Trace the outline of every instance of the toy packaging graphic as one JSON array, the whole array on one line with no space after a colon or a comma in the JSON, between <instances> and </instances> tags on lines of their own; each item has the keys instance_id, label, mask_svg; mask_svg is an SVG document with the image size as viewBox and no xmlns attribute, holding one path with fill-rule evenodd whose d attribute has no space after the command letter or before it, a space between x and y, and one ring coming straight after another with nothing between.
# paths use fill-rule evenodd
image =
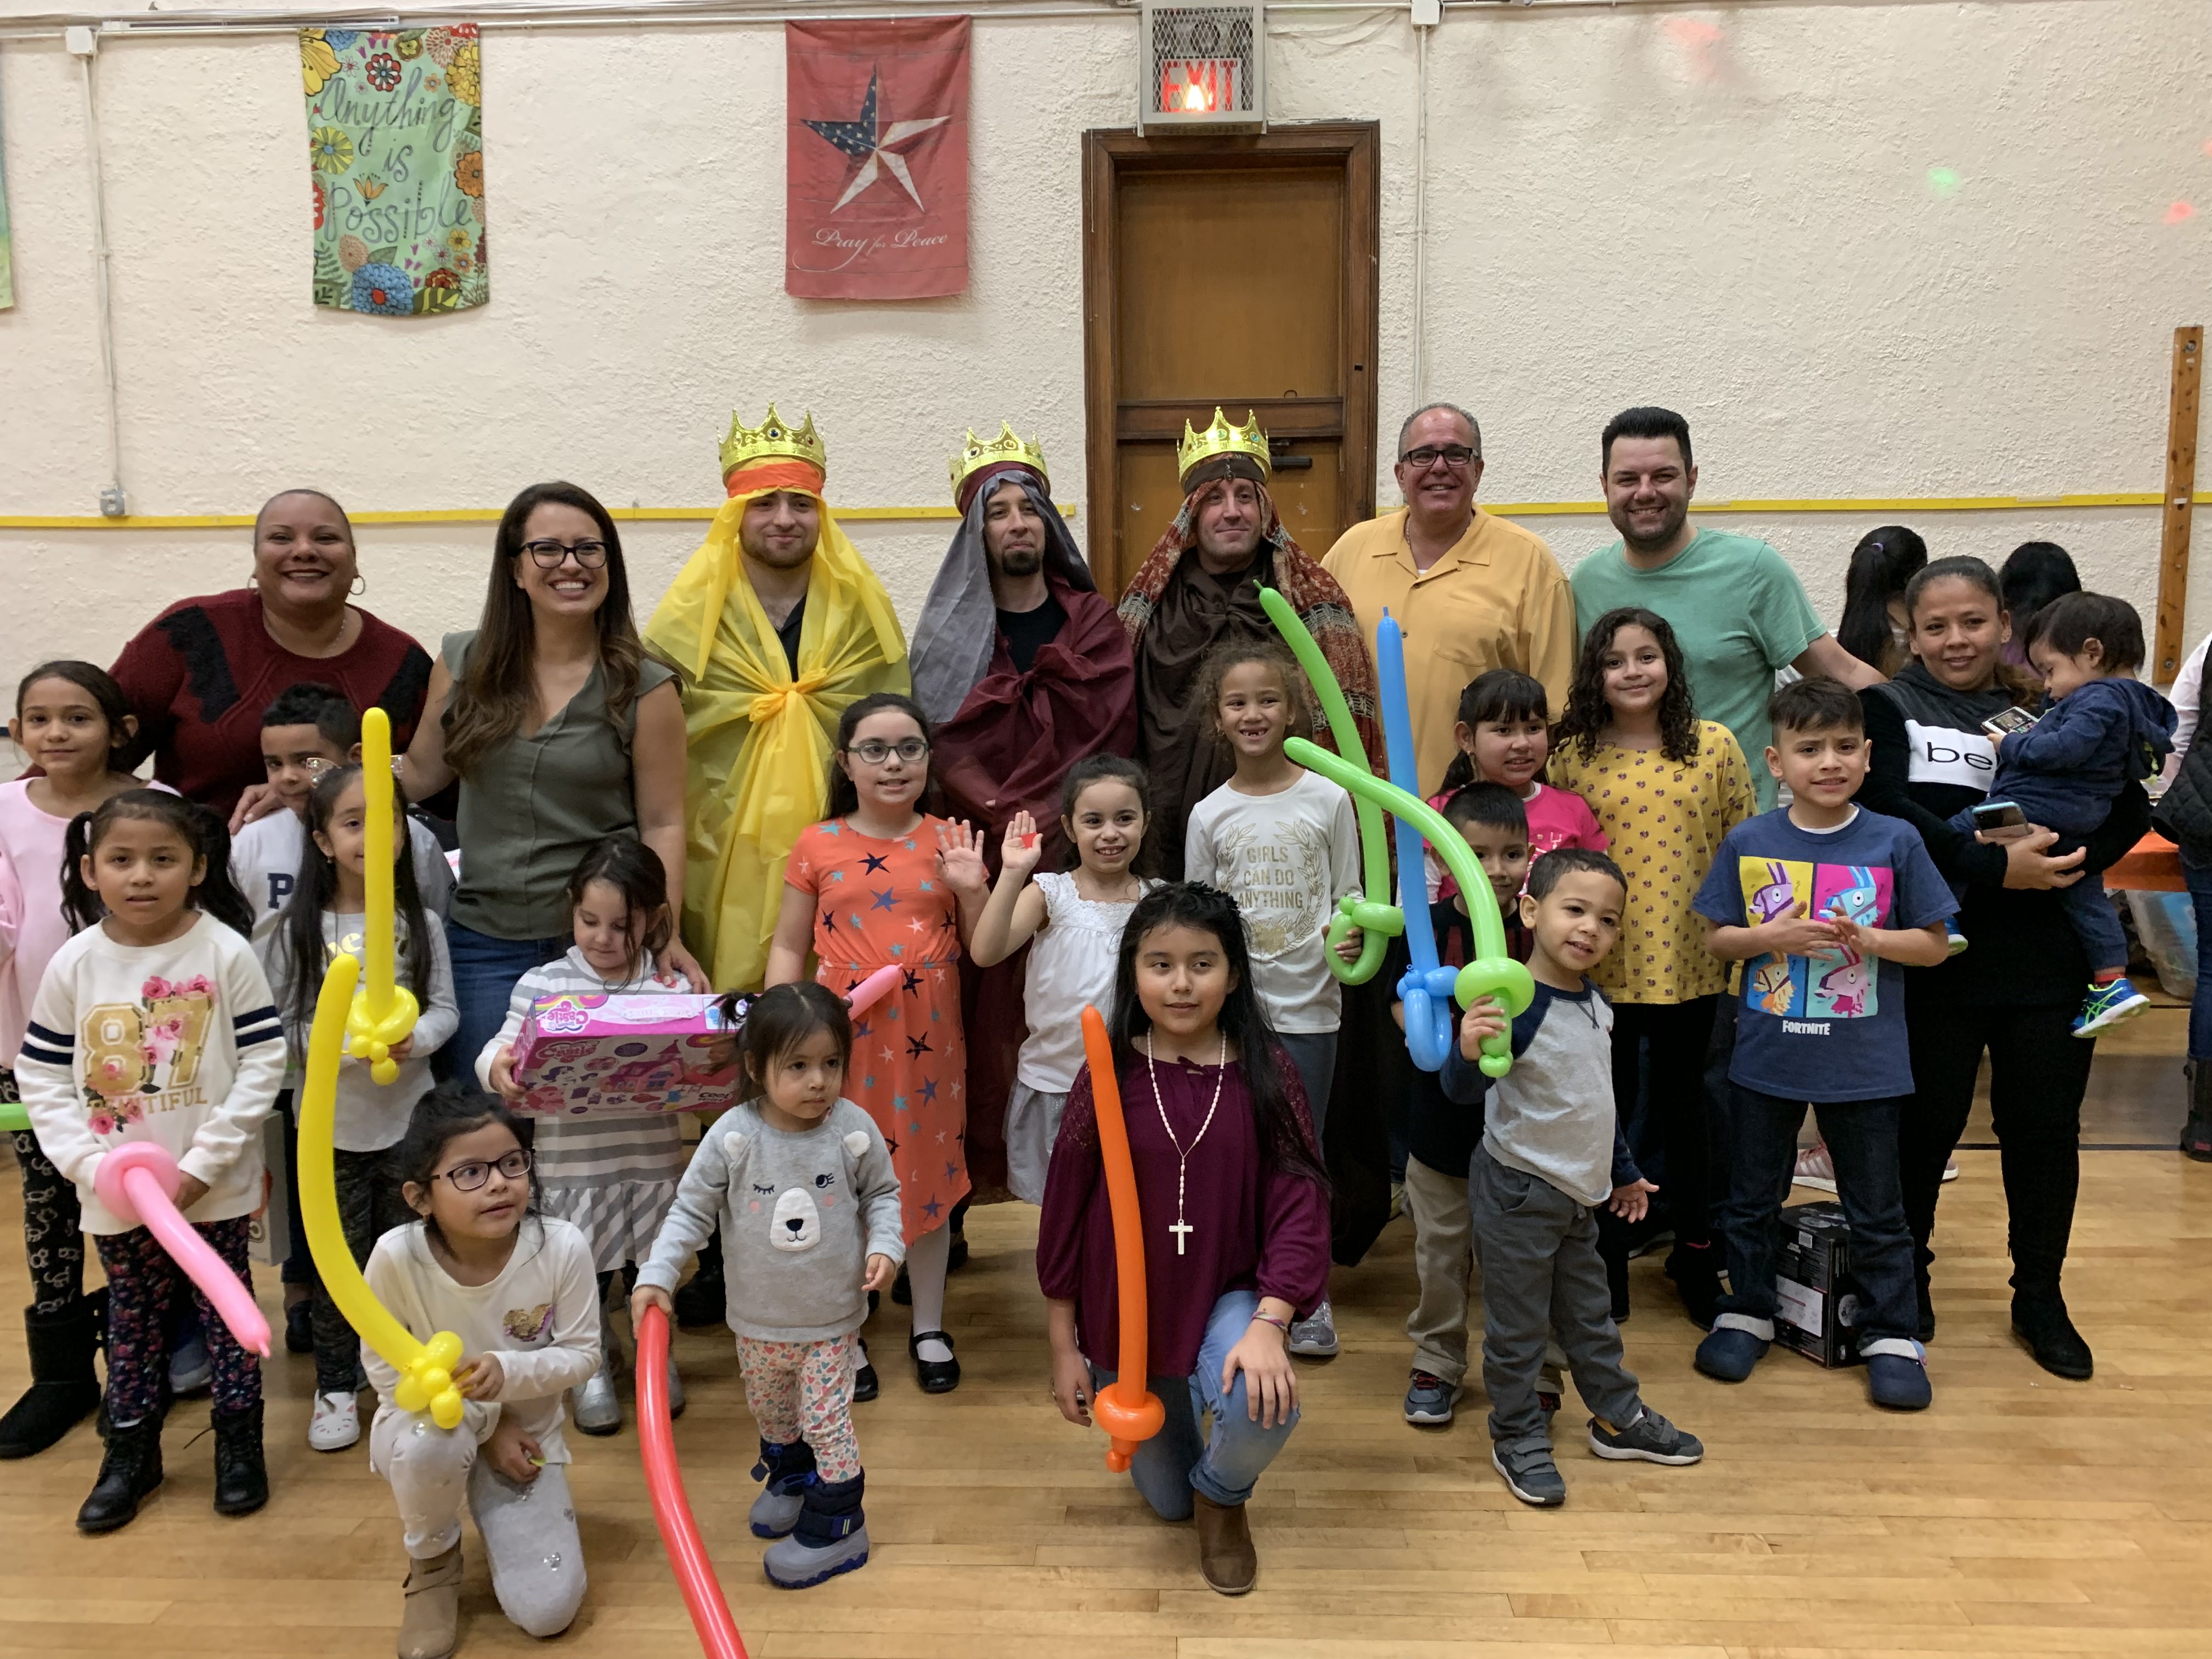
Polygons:
<instances>
[{"instance_id":1,"label":"toy packaging graphic","mask_svg":"<svg viewBox=\"0 0 2212 1659\"><path fill-rule=\"evenodd\" d=\"M558 1115L711 1109L729 1106L737 1074L736 1062L720 1060L734 1029L721 1018L718 996L690 994L561 994L536 999L515 1045L514 1076L527 1091L521 1109Z\"/></svg>"}]
</instances>

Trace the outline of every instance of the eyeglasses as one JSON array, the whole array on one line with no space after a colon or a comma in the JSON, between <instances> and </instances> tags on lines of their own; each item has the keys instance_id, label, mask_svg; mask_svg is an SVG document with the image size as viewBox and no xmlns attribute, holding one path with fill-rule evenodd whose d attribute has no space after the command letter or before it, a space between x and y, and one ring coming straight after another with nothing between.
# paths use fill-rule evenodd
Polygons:
<instances>
[{"instance_id":1,"label":"eyeglasses","mask_svg":"<svg viewBox=\"0 0 2212 1659\"><path fill-rule=\"evenodd\" d=\"M432 1177L449 1181L456 1191L469 1192L483 1188L494 1170L508 1180L517 1180L526 1175L532 1166L532 1155L530 1150L518 1148L493 1161L471 1161L460 1164Z\"/></svg>"},{"instance_id":2,"label":"eyeglasses","mask_svg":"<svg viewBox=\"0 0 2212 1659\"><path fill-rule=\"evenodd\" d=\"M550 571L557 568L572 555L580 569L593 570L605 567L609 553L607 544L596 539L586 539L568 545L556 540L545 539L526 543L522 549L539 568Z\"/></svg>"},{"instance_id":3,"label":"eyeglasses","mask_svg":"<svg viewBox=\"0 0 2212 1659\"><path fill-rule=\"evenodd\" d=\"M846 752L871 766L881 765L895 753L900 760L911 764L922 761L929 753L929 744L921 738L909 738L893 744L877 739L868 739L849 746Z\"/></svg>"},{"instance_id":4,"label":"eyeglasses","mask_svg":"<svg viewBox=\"0 0 2212 1659\"><path fill-rule=\"evenodd\" d=\"M1407 453L1400 458L1401 464L1411 465L1418 470L1426 470L1441 459L1449 469L1455 471L1464 470L1478 456L1474 449L1462 444L1440 447L1425 446Z\"/></svg>"}]
</instances>

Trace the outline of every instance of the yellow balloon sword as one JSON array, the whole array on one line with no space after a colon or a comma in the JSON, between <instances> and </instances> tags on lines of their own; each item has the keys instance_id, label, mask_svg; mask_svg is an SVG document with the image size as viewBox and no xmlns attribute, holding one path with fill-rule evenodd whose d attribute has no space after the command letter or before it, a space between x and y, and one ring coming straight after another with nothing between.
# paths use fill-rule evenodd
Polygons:
<instances>
[{"instance_id":1,"label":"yellow balloon sword","mask_svg":"<svg viewBox=\"0 0 2212 1659\"><path fill-rule=\"evenodd\" d=\"M395 980L396 930L393 890L395 809L389 720L384 710L372 708L363 719L363 775L367 811L365 950L368 960L366 986L357 958L343 953L331 961L319 994L309 1037L299 1121L300 1209L314 1265L331 1299L362 1339L401 1375L393 1399L404 1411L428 1412L441 1428L454 1429L463 1419L465 1401L451 1379L464 1347L457 1334L440 1331L426 1344L413 1335L378 1299L363 1276L343 1234L335 1187L334 1126L337 1077L343 1051L368 1061L376 1083L390 1084L398 1070L388 1050L411 1033L419 1012L416 997Z\"/></svg>"}]
</instances>

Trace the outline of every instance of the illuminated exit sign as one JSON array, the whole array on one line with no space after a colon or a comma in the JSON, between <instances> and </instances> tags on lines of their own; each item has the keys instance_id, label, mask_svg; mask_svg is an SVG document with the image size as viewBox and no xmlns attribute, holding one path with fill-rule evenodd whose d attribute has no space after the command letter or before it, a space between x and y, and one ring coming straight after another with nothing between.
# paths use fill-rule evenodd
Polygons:
<instances>
[{"instance_id":1,"label":"illuminated exit sign","mask_svg":"<svg viewBox=\"0 0 2212 1659\"><path fill-rule=\"evenodd\" d=\"M1202 125L1216 129L1262 130L1265 126L1263 28L1260 6L1147 3L1141 8L1142 38L1146 48L1140 64L1139 128Z\"/></svg>"}]
</instances>

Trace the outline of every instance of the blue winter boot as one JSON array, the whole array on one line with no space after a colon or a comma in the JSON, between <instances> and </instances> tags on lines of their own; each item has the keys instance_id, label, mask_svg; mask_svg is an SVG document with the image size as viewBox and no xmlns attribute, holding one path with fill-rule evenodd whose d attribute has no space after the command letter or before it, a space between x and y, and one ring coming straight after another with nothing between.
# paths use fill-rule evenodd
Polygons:
<instances>
[{"instance_id":1,"label":"blue winter boot","mask_svg":"<svg viewBox=\"0 0 2212 1659\"><path fill-rule=\"evenodd\" d=\"M750 1471L752 1479L767 1480L765 1489L751 1505L748 1519L753 1535L766 1539L781 1539L791 1534L800 1518L805 1490L815 1481L817 1466L812 1449L803 1440L784 1443L761 1439L759 1460Z\"/></svg>"},{"instance_id":2,"label":"blue winter boot","mask_svg":"<svg viewBox=\"0 0 2212 1659\"><path fill-rule=\"evenodd\" d=\"M771 1545L763 1555L763 1567L769 1580L778 1587L794 1589L809 1587L865 1565L870 1554L862 1504L865 1474L842 1482L824 1482L813 1474L803 1495L803 1507L792 1535Z\"/></svg>"}]
</instances>

